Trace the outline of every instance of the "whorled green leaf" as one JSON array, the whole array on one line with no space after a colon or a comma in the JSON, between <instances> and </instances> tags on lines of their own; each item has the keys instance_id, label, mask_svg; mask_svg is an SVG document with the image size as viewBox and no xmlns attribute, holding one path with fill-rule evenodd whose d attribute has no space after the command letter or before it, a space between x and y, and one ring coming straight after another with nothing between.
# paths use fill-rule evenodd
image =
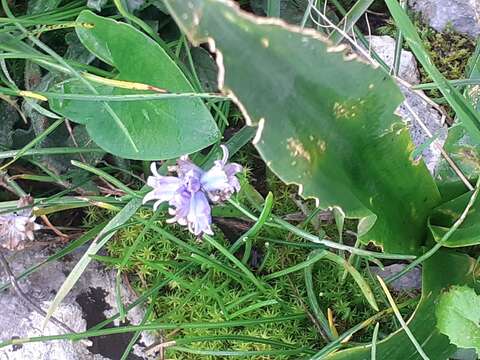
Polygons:
<instances>
[{"instance_id":1,"label":"whorled green leaf","mask_svg":"<svg viewBox=\"0 0 480 360\"><path fill-rule=\"evenodd\" d=\"M467 286L458 286L450 288L446 293L442 294L436 307L437 327L441 333L447 335L452 343L461 348L475 348L479 356L480 354L480 296L476 294L475 290Z\"/></svg>"},{"instance_id":2,"label":"whorled green leaf","mask_svg":"<svg viewBox=\"0 0 480 360\"><path fill-rule=\"evenodd\" d=\"M110 153L129 159L153 160L173 158L183 154L197 151L215 142L219 136L219 132L211 115L201 99L195 98L152 101L120 102L111 102L109 105L128 133L128 137L106 108L105 103L73 100L50 100L53 109L75 122L86 125L88 132L95 143ZM84 46L104 62L115 67L119 73L117 80L143 83L175 92L194 92L193 88L179 68L161 47L148 37L129 25L96 15L89 11L83 11L76 20L81 23L89 24L94 26L77 27L77 35ZM71 79L54 85L53 90L76 94L93 94L79 79ZM132 90L115 88L92 83L100 95L119 95L136 93Z\"/></svg>"},{"instance_id":3,"label":"whorled green leaf","mask_svg":"<svg viewBox=\"0 0 480 360\"><path fill-rule=\"evenodd\" d=\"M443 237L460 217L464 211L472 196L472 192L468 192L435 208L429 219L428 225L436 241L439 242ZM447 240L442 243L444 247L459 247L476 245L480 243L480 200L477 198L470 209L461 225Z\"/></svg>"},{"instance_id":4,"label":"whorled green leaf","mask_svg":"<svg viewBox=\"0 0 480 360\"><path fill-rule=\"evenodd\" d=\"M475 267L475 260L463 254L459 254L449 250L442 250L426 261L423 265L423 274L422 297L417 308L407 324L414 336L431 360L446 360L456 349L445 335L442 335L436 327L435 304L441 294L442 290L452 285L464 285L472 281ZM376 360L387 360L423 360L420 356L404 331L401 328L386 338L376 343ZM371 360L371 344L366 344L338 352L323 358L327 360Z\"/></svg>"},{"instance_id":5,"label":"whorled green leaf","mask_svg":"<svg viewBox=\"0 0 480 360\"><path fill-rule=\"evenodd\" d=\"M254 143L269 167L285 182L298 184L303 197L316 199L322 208L341 207L347 217L360 219L359 236L364 243L371 241L383 246L387 252L416 253L425 234L427 215L440 198L437 189L423 162L414 162L410 156L413 146L407 128L398 117L393 114L402 99L401 93L390 77L382 71L360 61L347 57L339 47L332 47L317 33L312 31L304 32L277 21L257 18L240 11L231 2L223 0L165 0L169 10L191 41L197 44L208 41L212 50L216 51L220 69L220 88L234 98L241 108L250 125L259 127Z\"/></svg>"}]
</instances>

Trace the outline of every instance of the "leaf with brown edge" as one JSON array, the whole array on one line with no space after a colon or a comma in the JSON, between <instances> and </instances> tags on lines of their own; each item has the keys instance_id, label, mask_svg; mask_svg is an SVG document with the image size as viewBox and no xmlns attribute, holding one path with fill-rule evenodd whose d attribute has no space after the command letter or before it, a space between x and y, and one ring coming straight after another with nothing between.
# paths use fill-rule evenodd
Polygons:
<instances>
[{"instance_id":1,"label":"leaf with brown edge","mask_svg":"<svg viewBox=\"0 0 480 360\"><path fill-rule=\"evenodd\" d=\"M372 241L381 246L388 252L405 253L417 253L426 233L426 220L430 210L439 202L439 194L435 184L423 163L413 161L410 155L413 147L407 128L394 112L402 100L400 91L388 74L350 56L345 56L343 46L333 47L318 33L312 30L303 31L277 20L258 18L241 11L233 2L222 0L165 0L166 5L178 24L194 44L208 42L212 51L216 52L220 70L219 85L223 92L230 95L241 108L249 124L258 128L254 144L269 167L285 182L299 185L300 193L306 198L315 198L321 208L340 207L347 217L359 219L359 237L364 244Z\"/></svg>"}]
</instances>

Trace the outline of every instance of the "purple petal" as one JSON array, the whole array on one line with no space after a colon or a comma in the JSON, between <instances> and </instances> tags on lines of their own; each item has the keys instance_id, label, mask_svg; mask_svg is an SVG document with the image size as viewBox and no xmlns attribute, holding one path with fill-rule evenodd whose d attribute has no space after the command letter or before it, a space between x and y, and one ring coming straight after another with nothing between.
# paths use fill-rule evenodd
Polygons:
<instances>
[{"instance_id":1,"label":"purple petal","mask_svg":"<svg viewBox=\"0 0 480 360\"><path fill-rule=\"evenodd\" d=\"M183 156L178 160L177 161L177 173L180 178L182 178L186 176L186 174L192 172L196 174L196 176L201 177L201 174L203 174L203 170L199 167L189 160L188 156Z\"/></svg>"},{"instance_id":2,"label":"purple petal","mask_svg":"<svg viewBox=\"0 0 480 360\"><path fill-rule=\"evenodd\" d=\"M237 192L240 191L240 184L236 176L235 175L243 170L242 166L236 163L229 163L225 165L224 170L228 178L228 182Z\"/></svg>"},{"instance_id":3,"label":"purple petal","mask_svg":"<svg viewBox=\"0 0 480 360\"><path fill-rule=\"evenodd\" d=\"M170 176L165 176L159 175L153 162L151 168L152 172L155 176L148 177L147 182L148 185L154 189L151 192L147 193L143 200L143 204L151 200L156 200L154 207L154 211L161 203L170 201L178 190L182 185L182 180L176 177Z\"/></svg>"},{"instance_id":4,"label":"purple petal","mask_svg":"<svg viewBox=\"0 0 480 360\"><path fill-rule=\"evenodd\" d=\"M183 183L186 188L190 193L194 193L200 190L201 184L201 180L200 178L201 174L194 170L191 170L187 172L183 178Z\"/></svg>"},{"instance_id":5,"label":"purple petal","mask_svg":"<svg viewBox=\"0 0 480 360\"><path fill-rule=\"evenodd\" d=\"M207 198L203 192L199 191L194 194L193 195L190 202L190 209L187 217L189 230L195 235L200 235L204 233L206 234L213 235L213 232L211 228L211 211L209 203Z\"/></svg>"},{"instance_id":6,"label":"purple petal","mask_svg":"<svg viewBox=\"0 0 480 360\"><path fill-rule=\"evenodd\" d=\"M213 202L222 202L228 200L234 192L240 190L240 184L235 175L242 170L241 166L235 163L229 163L225 164L221 160L215 161L215 165L210 170L203 174L201 180L202 184L202 188Z\"/></svg>"},{"instance_id":7,"label":"purple petal","mask_svg":"<svg viewBox=\"0 0 480 360\"><path fill-rule=\"evenodd\" d=\"M243 170L243 167L240 165L236 163L228 163L224 165L224 170L226 174L229 178L235 175Z\"/></svg>"},{"instance_id":8,"label":"purple petal","mask_svg":"<svg viewBox=\"0 0 480 360\"><path fill-rule=\"evenodd\" d=\"M226 174L223 169L223 165L220 161L216 161L214 166L209 170L202 175L201 179L202 189L208 192L221 191L228 187L228 179Z\"/></svg>"},{"instance_id":9,"label":"purple petal","mask_svg":"<svg viewBox=\"0 0 480 360\"><path fill-rule=\"evenodd\" d=\"M181 225L187 225L187 217L190 210L190 202L192 197L192 193L188 191L185 187L182 187L174 196L170 201L169 204L171 207L169 210L170 215L175 216L167 221L170 223L177 222Z\"/></svg>"}]
</instances>

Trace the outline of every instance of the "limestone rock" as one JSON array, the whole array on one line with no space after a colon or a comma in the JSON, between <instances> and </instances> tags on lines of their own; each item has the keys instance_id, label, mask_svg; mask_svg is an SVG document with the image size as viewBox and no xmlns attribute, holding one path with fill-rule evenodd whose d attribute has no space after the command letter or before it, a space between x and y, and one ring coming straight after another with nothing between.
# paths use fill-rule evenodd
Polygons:
<instances>
[{"instance_id":1,"label":"limestone rock","mask_svg":"<svg viewBox=\"0 0 480 360\"><path fill-rule=\"evenodd\" d=\"M371 47L390 68L393 68L395 52L395 41L392 37L386 36L370 36L369 39ZM418 84L420 81L420 76L418 70L417 63L414 56L411 52L403 50L401 54L399 77L411 84Z\"/></svg>"},{"instance_id":2,"label":"limestone rock","mask_svg":"<svg viewBox=\"0 0 480 360\"><path fill-rule=\"evenodd\" d=\"M391 285L392 289L399 292L404 291L420 290L422 281L421 276L421 271L419 268L415 268L398 279L392 282ZM396 274L405 268L405 264L393 264L388 266L385 266L383 270L378 267L372 267L371 269L372 273L377 275L384 279Z\"/></svg>"},{"instance_id":3,"label":"limestone rock","mask_svg":"<svg viewBox=\"0 0 480 360\"><path fill-rule=\"evenodd\" d=\"M117 312L114 292L115 278L114 273L103 268L98 263L92 262L75 286L53 315L77 332L84 331ZM51 360L55 359L70 360L119 360L133 334L117 334L103 337L91 338L91 346L82 342L60 341L30 343L16 346L11 346L0 349L0 360ZM65 333L62 329L50 322L42 333L43 317L36 312L29 311L22 299L15 294L11 288L0 293L0 339L5 340L15 337L30 337ZM22 289L46 311L64 280L85 250L84 248L61 260L50 263L19 282ZM17 275L31 266L45 261L49 254L47 249L39 251L35 250L24 250L9 256L8 260L13 272ZM128 360L147 359L140 347L150 345L155 341L152 335L143 333ZM128 313L128 324L140 324L144 314L143 309L137 307ZM122 288L123 303L131 303L133 297L127 289ZM2 268L1 283L8 282ZM110 326L119 326L118 320Z\"/></svg>"},{"instance_id":4,"label":"limestone rock","mask_svg":"<svg viewBox=\"0 0 480 360\"><path fill-rule=\"evenodd\" d=\"M480 35L480 0L409 0L409 5L411 9L420 13L426 23L438 31L443 31L449 23L456 31L474 38Z\"/></svg>"},{"instance_id":5,"label":"limestone rock","mask_svg":"<svg viewBox=\"0 0 480 360\"><path fill-rule=\"evenodd\" d=\"M442 117L438 110L424 100L421 95L422 91L416 92L410 91L406 87L400 86L406 100L400 106L397 110L398 115L406 122L409 127L410 133L415 146L418 147L430 141L429 137L415 117L408 109L407 104L420 119L425 126L436 138L421 154L422 158L430 172L434 175L437 167L441 159L441 153L437 145L443 146L447 136L447 127L443 122ZM388 36L371 36L369 38L372 48L382 59L388 66L393 67L395 48L395 40ZM399 77L411 84L415 84L419 83L419 74L416 61L412 53L402 49L400 66Z\"/></svg>"}]
</instances>

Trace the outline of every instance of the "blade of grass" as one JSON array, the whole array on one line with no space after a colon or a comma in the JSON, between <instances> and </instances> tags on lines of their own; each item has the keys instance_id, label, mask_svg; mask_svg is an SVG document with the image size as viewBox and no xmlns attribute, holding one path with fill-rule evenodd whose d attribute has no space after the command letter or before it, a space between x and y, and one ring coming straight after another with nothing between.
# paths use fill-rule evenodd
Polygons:
<instances>
[{"instance_id":1,"label":"blade of grass","mask_svg":"<svg viewBox=\"0 0 480 360\"><path fill-rule=\"evenodd\" d=\"M226 306L227 311L229 311L233 309L243 303L249 300L254 297L258 296L260 294L257 292L253 292L243 296L234 302Z\"/></svg>"},{"instance_id":2,"label":"blade of grass","mask_svg":"<svg viewBox=\"0 0 480 360\"><path fill-rule=\"evenodd\" d=\"M17 159L24 156L49 155L55 155L76 154L97 153L104 152L104 150L97 148L84 148L54 147L49 148L27 149L28 150L23 149L0 151L0 159L14 158Z\"/></svg>"},{"instance_id":3,"label":"blade of grass","mask_svg":"<svg viewBox=\"0 0 480 360\"><path fill-rule=\"evenodd\" d=\"M374 329L372 338L371 355L371 360L377 360L376 357L376 346L378 337L379 327L379 323L377 322Z\"/></svg>"},{"instance_id":4,"label":"blade of grass","mask_svg":"<svg viewBox=\"0 0 480 360\"><path fill-rule=\"evenodd\" d=\"M250 256L253 240L253 239L260 231L269 217L273 207L273 193L269 192L265 200L265 204L259 217L257 222L244 234L234 243L230 249L231 253L235 253L238 249L244 242L246 245L244 255L242 261L245 265L246 264Z\"/></svg>"},{"instance_id":5,"label":"blade of grass","mask_svg":"<svg viewBox=\"0 0 480 360\"><path fill-rule=\"evenodd\" d=\"M175 323L158 323L154 322L144 325L140 325L117 327L99 330L93 330L77 333L71 333L59 335L53 335L24 338L15 338L4 341L0 343L0 348L13 345L18 345L28 343L62 340L79 340L91 337L96 337L117 334L130 333L138 331L176 330L177 329L218 329L257 326L263 324L291 321L304 320L307 316L303 313L297 313L273 317L269 317L257 319L227 321L223 322L205 322L183 323L173 324Z\"/></svg>"},{"instance_id":6,"label":"blade of grass","mask_svg":"<svg viewBox=\"0 0 480 360\"><path fill-rule=\"evenodd\" d=\"M259 281L253 273L239 260L230 252L213 238L207 235L204 235L203 238L205 240L218 250L224 256L233 263L236 267L240 269L251 282L261 291L265 293L267 289L263 283Z\"/></svg>"},{"instance_id":7,"label":"blade of grass","mask_svg":"<svg viewBox=\"0 0 480 360\"><path fill-rule=\"evenodd\" d=\"M308 360L319 360L326 359L328 355L340 347L342 343L347 341L352 335L378 321L387 315L393 313L393 308L389 308L379 312L371 317L363 321L349 329L343 333L336 339L328 344L319 351L312 357ZM410 299L397 306L399 310L400 309L410 305L418 300L415 299Z\"/></svg>"},{"instance_id":8,"label":"blade of grass","mask_svg":"<svg viewBox=\"0 0 480 360\"><path fill-rule=\"evenodd\" d=\"M304 268L304 272L305 284L307 292L307 299L313 314L320 326L320 333L323 338L328 341L331 341L335 339L331 331L327 318L321 309L319 304L317 298L314 288L313 281L313 265L310 265Z\"/></svg>"},{"instance_id":9,"label":"blade of grass","mask_svg":"<svg viewBox=\"0 0 480 360\"><path fill-rule=\"evenodd\" d=\"M72 159L71 163L72 165L87 171L96 175L102 178L117 188L134 197L139 198L143 198L139 193L131 189L116 178L102 170Z\"/></svg>"},{"instance_id":10,"label":"blade of grass","mask_svg":"<svg viewBox=\"0 0 480 360\"><path fill-rule=\"evenodd\" d=\"M401 64L401 59L403 40L403 34L400 28L398 28L396 33L395 42L394 60L393 65L393 72L394 76L398 76ZM400 0L400 4L405 10L406 4L406 0Z\"/></svg>"},{"instance_id":11,"label":"blade of grass","mask_svg":"<svg viewBox=\"0 0 480 360\"><path fill-rule=\"evenodd\" d=\"M374 0L358 0L350 9L344 16L344 18L339 22L337 26L342 29L345 33L349 33L352 29L352 28L368 9ZM337 29L331 33L330 37L329 37L333 44L338 45L343 39L343 35Z\"/></svg>"},{"instance_id":12,"label":"blade of grass","mask_svg":"<svg viewBox=\"0 0 480 360\"><path fill-rule=\"evenodd\" d=\"M379 311L373 292L367 282L355 267L354 267L349 263L344 258L329 251L325 250L315 250L312 255L313 257L317 253L323 253L323 255L326 259L335 263L339 266L342 266L353 278L359 287L362 293L367 301L374 310Z\"/></svg>"},{"instance_id":13,"label":"blade of grass","mask_svg":"<svg viewBox=\"0 0 480 360\"><path fill-rule=\"evenodd\" d=\"M417 257L410 255L403 255L393 254L374 252L356 248L341 244L325 239L321 239L317 236L307 232L295 226L275 215L271 215L271 220L274 222L268 221L264 224L267 226L277 228L282 228L304 239L323 246L339 250L343 250L362 256L384 259L411 260ZM238 203L238 202L231 198L227 201L253 221L258 221L258 218ZM256 204L257 208L258 204Z\"/></svg>"},{"instance_id":14,"label":"blade of grass","mask_svg":"<svg viewBox=\"0 0 480 360\"><path fill-rule=\"evenodd\" d=\"M296 349L300 347L296 344L292 344L276 340L266 338L249 336L237 335L207 335L205 336L190 336L173 340L177 346L189 345L196 342L225 341L238 342L251 343L255 343L269 345L272 347L279 348ZM314 351L310 350L306 353L314 353Z\"/></svg>"},{"instance_id":15,"label":"blade of grass","mask_svg":"<svg viewBox=\"0 0 480 360\"><path fill-rule=\"evenodd\" d=\"M63 123L65 119L59 119L54 121L50 126L21 149L17 151L12 160L8 162L0 167L0 171L4 170L20 158L30 150L42 141Z\"/></svg>"},{"instance_id":16,"label":"blade of grass","mask_svg":"<svg viewBox=\"0 0 480 360\"><path fill-rule=\"evenodd\" d=\"M133 348L133 347L136 343L141 335L142 331L138 331L134 333L120 359L121 360L128 360L130 354ZM148 306L142 319L142 320L139 325L145 325L148 320L154 311L155 303L153 300Z\"/></svg>"},{"instance_id":17,"label":"blade of grass","mask_svg":"<svg viewBox=\"0 0 480 360\"><path fill-rule=\"evenodd\" d=\"M114 217L110 220L103 230L97 236L79 261L72 270L65 281L60 288L48 310L42 327L44 328L48 321L60 304L76 283L91 261L91 255L95 255L115 233L116 231L108 232L112 229L116 228L126 222L135 214L142 204L142 199L134 198Z\"/></svg>"},{"instance_id":18,"label":"blade of grass","mask_svg":"<svg viewBox=\"0 0 480 360\"><path fill-rule=\"evenodd\" d=\"M33 98L38 100L59 99L67 100L105 102L103 103L113 102L136 101L175 99L196 98L202 98L226 100L227 99L224 95L208 93L164 93L142 94L107 95L72 94L54 92L42 91L33 92L29 91L21 91L13 90L8 88L0 87L0 93L7 95Z\"/></svg>"},{"instance_id":19,"label":"blade of grass","mask_svg":"<svg viewBox=\"0 0 480 360\"><path fill-rule=\"evenodd\" d=\"M389 302L393 310L395 315L400 323L403 329L408 336L412 343L415 347L419 355L425 360L430 360L428 356L425 353L413 334L408 327L401 314L392 296L385 283L381 277L377 275L377 279L386 295Z\"/></svg>"},{"instance_id":20,"label":"blade of grass","mask_svg":"<svg viewBox=\"0 0 480 360\"><path fill-rule=\"evenodd\" d=\"M266 13L268 17L273 17L280 18L281 12L281 0L267 0Z\"/></svg>"},{"instance_id":21,"label":"blade of grass","mask_svg":"<svg viewBox=\"0 0 480 360\"><path fill-rule=\"evenodd\" d=\"M278 304L278 301L273 299L269 299L271 300L262 301L248 306L239 310L232 314L230 314L229 319L232 319L261 308L267 306L274 305Z\"/></svg>"},{"instance_id":22,"label":"blade of grass","mask_svg":"<svg viewBox=\"0 0 480 360\"><path fill-rule=\"evenodd\" d=\"M183 347L177 346L171 346L169 349L175 350L187 353L205 356L228 357L232 356L233 357L271 356L285 356L302 354L307 352L309 348L303 347L298 349L290 350L260 350L242 351L210 350L202 350L194 348Z\"/></svg>"},{"instance_id":23,"label":"blade of grass","mask_svg":"<svg viewBox=\"0 0 480 360\"><path fill-rule=\"evenodd\" d=\"M149 220L138 236L137 236L132 245L127 248L119 264L115 279L115 291L117 307L120 313L120 321L124 322L126 314L125 308L121 299L121 277L122 271L127 264L130 258L139 245L144 239L146 233L150 230L153 223L157 218L159 213L155 212Z\"/></svg>"}]
</instances>

